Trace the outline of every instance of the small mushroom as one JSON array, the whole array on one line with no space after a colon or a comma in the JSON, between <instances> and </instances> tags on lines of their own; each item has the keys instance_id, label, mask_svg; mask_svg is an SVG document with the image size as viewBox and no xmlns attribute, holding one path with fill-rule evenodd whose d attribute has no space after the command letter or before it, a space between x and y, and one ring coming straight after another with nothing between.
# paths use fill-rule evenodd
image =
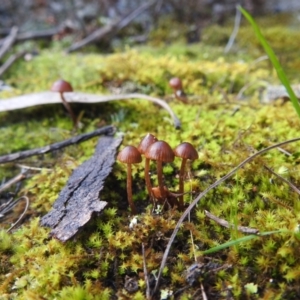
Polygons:
<instances>
[{"instance_id":1,"label":"small mushroom","mask_svg":"<svg viewBox=\"0 0 300 300\"><path fill-rule=\"evenodd\" d=\"M70 105L66 100L63 94L65 92L72 92L73 90L73 89L70 83L64 80L61 79L54 82L51 88L51 91L55 92L59 92L60 94L61 99L64 106L70 115L72 119L74 128L78 127L77 126L77 119Z\"/></svg>"},{"instance_id":2,"label":"small mushroom","mask_svg":"<svg viewBox=\"0 0 300 300\"><path fill-rule=\"evenodd\" d=\"M152 193L155 199L157 199L158 203L159 203L162 205L166 204L166 202L172 207L177 206L178 208L178 202L177 198L181 195L172 192L168 190L168 189L165 185L164 187L164 198L162 195L159 187L153 187L152 189Z\"/></svg>"},{"instance_id":3,"label":"small mushroom","mask_svg":"<svg viewBox=\"0 0 300 300\"><path fill-rule=\"evenodd\" d=\"M132 172L131 165L134 164L139 163L143 160L142 159L141 155L137 148L133 146L127 146L121 150L118 155L117 158L120 162L128 164L127 165L127 194L128 202L131 208L131 212L136 215L136 209L132 199Z\"/></svg>"},{"instance_id":4,"label":"small mushroom","mask_svg":"<svg viewBox=\"0 0 300 300\"><path fill-rule=\"evenodd\" d=\"M170 87L173 89L174 93L176 99L184 103L188 103L187 96L184 91L183 88L181 79L177 77L173 77L175 78L171 78L169 82Z\"/></svg>"},{"instance_id":5,"label":"small mushroom","mask_svg":"<svg viewBox=\"0 0 300 300\"><path fill-rule=\"evenodd\" d=\"M180 177L179 186L179 193L182 194L184 193L184 174L186 162L188 160L194 161L192 160L198 159L198 154L195 148L189 143L188 142L184 142L177 146L174 150L175 157L176 156L182 158L182 160L179 177ZM183 195L181 195L179 199L179 208L183 210Z\"/></svg>"},{"instance_id":6,"label":"small mushroom","mask_svg":"<svg viewBox=\"0 0 300 300\"><path fill-rule=\"evenodd\" d=\"M169 144L168 144L164 141L158 141L149 146L147 150L146 149L145 157L152 160L155 160L157 164L157 171L158 183L161 195L164 199L166 197L166 193L164 189L163 182L162 162L173 162L174 160L174 153L171 148Z\"/></svg>"},{"instance_id":7,"label":"small mushroom","mask_svg":"<svg viewBox=\"0 0 300 300\"><path fill-rule=\"evenodd\" d=\"M141 140L141 141L137 148L141 154L145 154L146 151L149 147L151 145L157 141L157 138L153 135L149 133ZM145 181L147 189L150 198L152 195L152 189L150 177L149 173L150 167L150 160L149 158L145 158Z\"/></svg>"}]
</instances>

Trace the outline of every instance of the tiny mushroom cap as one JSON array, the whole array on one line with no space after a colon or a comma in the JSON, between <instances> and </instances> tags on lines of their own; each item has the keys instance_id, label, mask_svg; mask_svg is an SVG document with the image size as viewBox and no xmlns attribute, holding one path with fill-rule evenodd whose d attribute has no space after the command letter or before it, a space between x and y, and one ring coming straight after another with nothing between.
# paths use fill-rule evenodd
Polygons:
<instances>
[{"instance_id":1,"label":"tiny mushroom cap","mask_svg":"<svg viewBox=\"0 0 300 300\"><path fill-rule=\"evenodd\" d=\"M132 146L126 146L126 147L122 149L119 153L117 157L118 160L124 163L131 164L140 163L142 160L141 154L140 153L136 147Z\"/></svg>"},{"instance_id":2,"label":"tiny mushroom cap","mask_svg":"<svg viewBox=\"0 0 300 300\"><path fill-rule=\"evenodd\" d=\"M153 135L149 133L141 140L141 141L137 148L138 148L138 149L141 154L145 154L145 153L149 146L156 142L157 140L157 138Z\"/></svg>"},{"instance_id":3,"label":"tiny mushroom cap","mask_svg":"<svg viewBox=\"0 0 300 300\"><path fill-rule=\"evenodd\" d=\"M174 155L183 159L195 160L199 158L198 153L195 148L191 144L187 142L183 142L174 149Z\"/></svg>"},{"instance_id":4,"label":"tiny mushroom cap","mask_svg":"<svg viewBox=\"0 0 300 300\"><path fill-rule=\"evenodd\" d=\"M56 92L61 92L59 93L68 92L72 92L73 90L73 89L70 83L64 80L61 79L54 82L51 88L51 91Z\"/></svg>"},{"instance_id":5,"label":"tiny mushroom cap","mask_svg":"<svg viewBox=\"0 0 300 300\"><path fill-rule=\"evenodd\" d=\"M182 90L182 82L180 78L176 77L172 78L171 78L169 82L170 87L174 89L175 90Z\"/></svg>"},{"instance_id":6,"label":"tiny mushroom cap","mask_svg":"<svg viewBox=\"0 0 300 300\"><path fill-rule=\"evenodd\" d=\"M174 160L174 153L169 144L168 144L164 141L158 141L149 146L145 154L145 157L149 159L158 161L167 162L173 162Z\"/></svg>"}]
</instances>

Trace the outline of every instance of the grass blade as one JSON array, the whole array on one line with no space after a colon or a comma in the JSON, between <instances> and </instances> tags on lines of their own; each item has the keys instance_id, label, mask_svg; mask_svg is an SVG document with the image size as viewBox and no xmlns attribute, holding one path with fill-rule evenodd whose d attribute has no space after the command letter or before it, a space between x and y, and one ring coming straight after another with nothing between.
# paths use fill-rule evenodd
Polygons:
<instances>
[{"instance_id":1,"label":"grass blade","mask_svg":"<svg viewBox=\"0 0 300 300\"><path fill-rule=\"evenodd\" d=\"M205 255L213 253L221 250L232 246L237 245L242 242L245 242L251 240L255 238L259 238L259 237L283 232L285 230L278 230L274 231L265 232L255 235L248 235L241 238L230 241L204 251L201 253Z\"/></svg>"},{"instance_id":2,"label":"grass blade","mask_svg":"<svg viewBox=\"0 0 300 300\"><path fill-rule=\"evenodd\" d=\"M297 98L294 92L284 71L273 50L268 43L262 34L259 27L251 15L244 9L240 6L238 6L238 8L249 22L252 26L255 33L260 42L268 56L272 64L276 71L281 82L284 86L297 113L300 119L300 106Z\"/></svg>"}]
</instances>

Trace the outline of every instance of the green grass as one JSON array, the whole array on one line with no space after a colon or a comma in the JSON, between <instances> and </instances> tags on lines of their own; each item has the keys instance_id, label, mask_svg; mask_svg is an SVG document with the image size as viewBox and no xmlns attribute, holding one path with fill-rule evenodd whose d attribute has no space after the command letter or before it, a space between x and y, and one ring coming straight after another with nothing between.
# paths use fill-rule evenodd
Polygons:
<instances>
[{"instance_id":1,"label":"green grass","mask_svg":"<svg viewBox=\"0 0 300 300\"><path fill-rule=\"evenodd\" d=\"M256 35L268 56L271 62L277 73L279 79L286 89L286 90L299 117L300 119L300 106L297 98L283 69L273 50L270 46L266 39L264 37L258 25L255 21L253 17L244 9L240 6L239 5L239 9L252 26L253 29Z\"/></svg>"}]
</instances>

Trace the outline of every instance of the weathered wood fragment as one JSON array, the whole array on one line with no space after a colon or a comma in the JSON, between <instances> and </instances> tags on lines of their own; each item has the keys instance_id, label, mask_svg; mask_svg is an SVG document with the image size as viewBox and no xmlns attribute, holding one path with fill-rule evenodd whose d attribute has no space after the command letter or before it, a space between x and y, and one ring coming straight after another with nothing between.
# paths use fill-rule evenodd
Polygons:
<instances>
[{"instance_id":1,"label":"weathered wood fragment","mask_svg":"<svg viewBox=\"0 0 300 300\"><path fill-rule=\"evenodd\" d=\"M41 219L41 225L52 228L51 235L63 242L67 241L72 237L90 220L93 213L101 212L108 203L99 199L99 192L103 189L105 180L110 173L115 162L115 158L117 149L121 143L122 138L115 138L106 136L100 138L94 155L73 171L66 185L61 192L58 198L54 204L52 210Z\"/></svg>"}]
</instances>

